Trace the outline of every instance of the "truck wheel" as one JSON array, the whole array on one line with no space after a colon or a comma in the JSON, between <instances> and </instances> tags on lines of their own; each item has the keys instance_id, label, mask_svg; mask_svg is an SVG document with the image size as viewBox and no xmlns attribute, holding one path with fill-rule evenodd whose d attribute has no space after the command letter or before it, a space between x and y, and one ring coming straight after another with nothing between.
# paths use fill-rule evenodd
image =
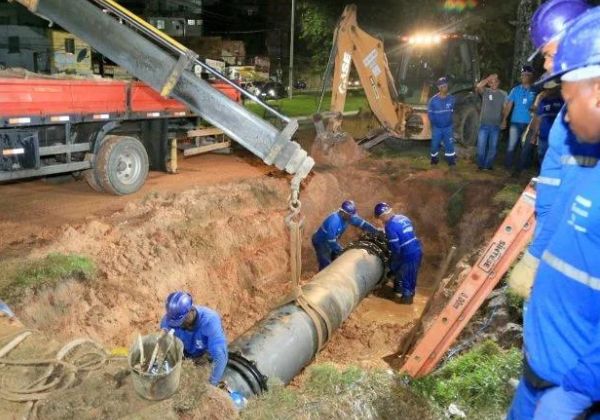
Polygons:
<instances>
[{"instance_id":1,"label":"truck wheel","mask_svg":"<svg viewBox=\"0 0 600 420\"><path fill-rule=\"evenodd\" d=\"M149 169L149 161L147 153L142 143L136 138L124 136L111 136L106 137L101 145L95 160L95 172L100 185L107 192L117 195L123 195L135 193L143 186L147 177Z\"/></svg>"},{"instance_id":2,"label":"truck wheel","mask_svg":"<svg viewBox=\"0 0 600 420\"><path fill-rule=\"evenodd\" d=\"M472 148L476 147L477 141L478 132L479 124L479 114L476 108L470 107L465 109L460 119L460 142L463 146L468 148Z\"/></svg>"},{"instance_id":3,"label":"truck wheel","mask_svg":"<svg viewBox=\"0 0 600 420\"><path fill-rule=\"evenodd\" d=\"M82 175L85 180L92 189L97 192L104 192L104 191L97 179L96 174L94 169L89 169L84 171L83 171Z\"/></svg>"}]
</instances>

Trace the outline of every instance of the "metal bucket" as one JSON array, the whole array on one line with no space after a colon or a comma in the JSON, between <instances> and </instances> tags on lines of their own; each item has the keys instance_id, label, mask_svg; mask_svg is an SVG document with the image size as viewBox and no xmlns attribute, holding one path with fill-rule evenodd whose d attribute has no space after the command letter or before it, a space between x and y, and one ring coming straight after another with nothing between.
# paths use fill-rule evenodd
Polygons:
<instances>
[{"instance_id":1,"label":"metal bucket","mask_svg":"<svg viewBox=\"0 0 600 420\"><path fill-rule=\"evenodd\" d=\"M132 373L132 377L134 388L139 395L144 398L150 400L161 400L171 397L177 390L179 385L183 354L183 343L177 337L173 337L174 341L165 358L165 362L169 365L169 370L165 372L160 370L158 373L149 373L145 371L141 372L139 368L140 356L140 349L137 339L129 350L128 362ZM160 336L159 334L153 334L142 337L142 342L146 363L148 363L156 345L157 341ZM160 350L159 353L163 353L167 348L171 338L165 335L161 340Z\"/></svg>"}]
</instances>

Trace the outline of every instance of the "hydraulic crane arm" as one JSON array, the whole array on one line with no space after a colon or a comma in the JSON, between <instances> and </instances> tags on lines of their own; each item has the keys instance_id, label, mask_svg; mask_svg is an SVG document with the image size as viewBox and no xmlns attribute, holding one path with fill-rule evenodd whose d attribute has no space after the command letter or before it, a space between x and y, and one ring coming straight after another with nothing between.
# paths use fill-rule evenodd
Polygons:
<instances>
[{"instance_id":1,"label":"hydraulic crane arm","mask_svg":"<svg viewBox=\"0 0 600 420\"><path fill-rule=\"evenodd\" d=\"M355 67L371 108L373 112L382 125L389 133L398 137L403 137L405 128L405 121L409 108L403 104L397 102L397 94L384 50L382 41L372 36L360 28L357 23L357 9L355 5L350 5L345 8L334 36L335 59L331 109L337 116L343 114L352 62ZM329 130L336 132L341 129L341 118L333 119Z\"/></svg>"},{"instance_id":2,"label":"hydraulic crane arm","mask_svg":"<svg viewBox=\"0 0 600 420\"><path fill-rule=\"evenodd\" d=\"M198 62L196 54L111 0L16 0L31 11L53 22L82 39L98 51L165 96L170 96L182 102L208 122L221 129L229 136L269 164L273 164L280 169L296 175L296 179L301 180L311 171L314 162L300 146L291 139L298 126L295 120L288 120L287 126L281 131L233 101L196 76L190 67L192 63L205 64Z\"/></svg>"}]
</instances>

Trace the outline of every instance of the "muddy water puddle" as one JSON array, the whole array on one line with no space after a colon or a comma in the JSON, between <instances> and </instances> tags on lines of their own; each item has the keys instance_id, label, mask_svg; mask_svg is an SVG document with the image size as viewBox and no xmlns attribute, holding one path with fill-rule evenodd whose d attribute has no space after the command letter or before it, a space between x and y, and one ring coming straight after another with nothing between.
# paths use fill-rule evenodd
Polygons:
<instances>
[{"instance_id":1,"label":"muddy water puddle","mask_svg":"<svg viewBox=\"0 0 600 420\"><path fill-rule=\"evenodd\" d=\"M417 291L412 305L403 305L396 302L391 299L391 293L382 296L381 294L368 296L361 304L359 311L359 318L363 321L369 323L373 322L378 323L391 323L403 325L416 319L420 318L424 308L431 294L431 290L427 289Z\"/></svg>"}]
</instances>

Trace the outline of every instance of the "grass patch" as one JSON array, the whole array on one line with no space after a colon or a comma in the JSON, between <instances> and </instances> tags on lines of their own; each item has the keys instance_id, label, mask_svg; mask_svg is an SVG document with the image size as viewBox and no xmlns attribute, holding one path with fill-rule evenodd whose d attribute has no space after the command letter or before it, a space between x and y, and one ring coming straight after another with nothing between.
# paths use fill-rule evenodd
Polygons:
<instances>
[{"instance_id":1,"label":"grass patch","mask_svg":"<svg viewBox=\"0 0 600 420\"><path fill-rule=\"evenodd\" d=\"M521 296L512 291L509 287L506 292L508 309L510 315L512 319L517 319L521 324L523 321L523 307L525 299Z\"/></svg>"},{"instance_id":2,"label":"grass patch","mask_svg":"<svg viewBox=\"0 0 600 420\"><path fill-rule=\"evenodd\" d=\"M320 96L317 92L313 94L303 94L295 95L293 99L285 98L277 100L269 100L268 104L277 109L286 116L292 117L311 116L317 112ZM347 97L345 107L345 112L356 111L362 108L368 108L368 103L364 94L362 91L349 91ZM245 105L247 109L262 117L267 115L265 110L257 104L247 100ZM331 102L331 94L326 94L320 112L329 111Z\"/></svg>"},{"instance_id":3,"label":"grass patch","mask_svg":"<svg viewBox=\"0 0 600 420\"><path fill-rule=\"evenodd\" d=\"M451 361L435 373L426 377L414 381L411 386L416 392L432 401L439 409L444 410L452 403L457 405L468 414L469 418L489 418L493 415L506 410L512 398L514 391L508 383L509 379L518 377L520 373L522 356L521 351L515 348L505 352L495 343L489 340Z\"/></svg>"},{"instance_id":4,"label":"grass patch","mask_svg":"<svg viewBox=\"0 0 600 420\"><path fill-rule=\"evenodd\" d=\"M87 257L73 254L67 255L56 253L52 253L41 259L20 261L13 260L0 263L0 297L8 303L17 303L24 295L27 290L37 291L47 287L54 287L61 281L69 279L87 280L94 277L96 270L94 262Z\"/></svg>"},{"instance_id":5,"label":"grass patch","mask_svg":"<svg viewBox=\"0 0 600 420\"><path fill-rule=\"evenodd\" d=\"M519 198L524 188L522 185L516 184L507 184L504 188L495 195L493 199L494 203L501 205L507 208L512 208Z\"/></svg>"},{"instance_id":6,"label":"grass patch","mask_svg":"<svg viewBox=\"0 0 600 420\"><path fill-rule=\"evenodd\" d=\"M433 419L433 414L429 409L427 401L410 390L402 381L399 375L383 370L365 370L355 367L339 368L331 364L322 364L310 367L306 378L298 388L287 388L279 384L271 384L268 392L260 397L250 401L247 409L241 413L242 419L294 419L373 418L382 419L417 418L421 420Z\"/></svg>"}]
</instances>

